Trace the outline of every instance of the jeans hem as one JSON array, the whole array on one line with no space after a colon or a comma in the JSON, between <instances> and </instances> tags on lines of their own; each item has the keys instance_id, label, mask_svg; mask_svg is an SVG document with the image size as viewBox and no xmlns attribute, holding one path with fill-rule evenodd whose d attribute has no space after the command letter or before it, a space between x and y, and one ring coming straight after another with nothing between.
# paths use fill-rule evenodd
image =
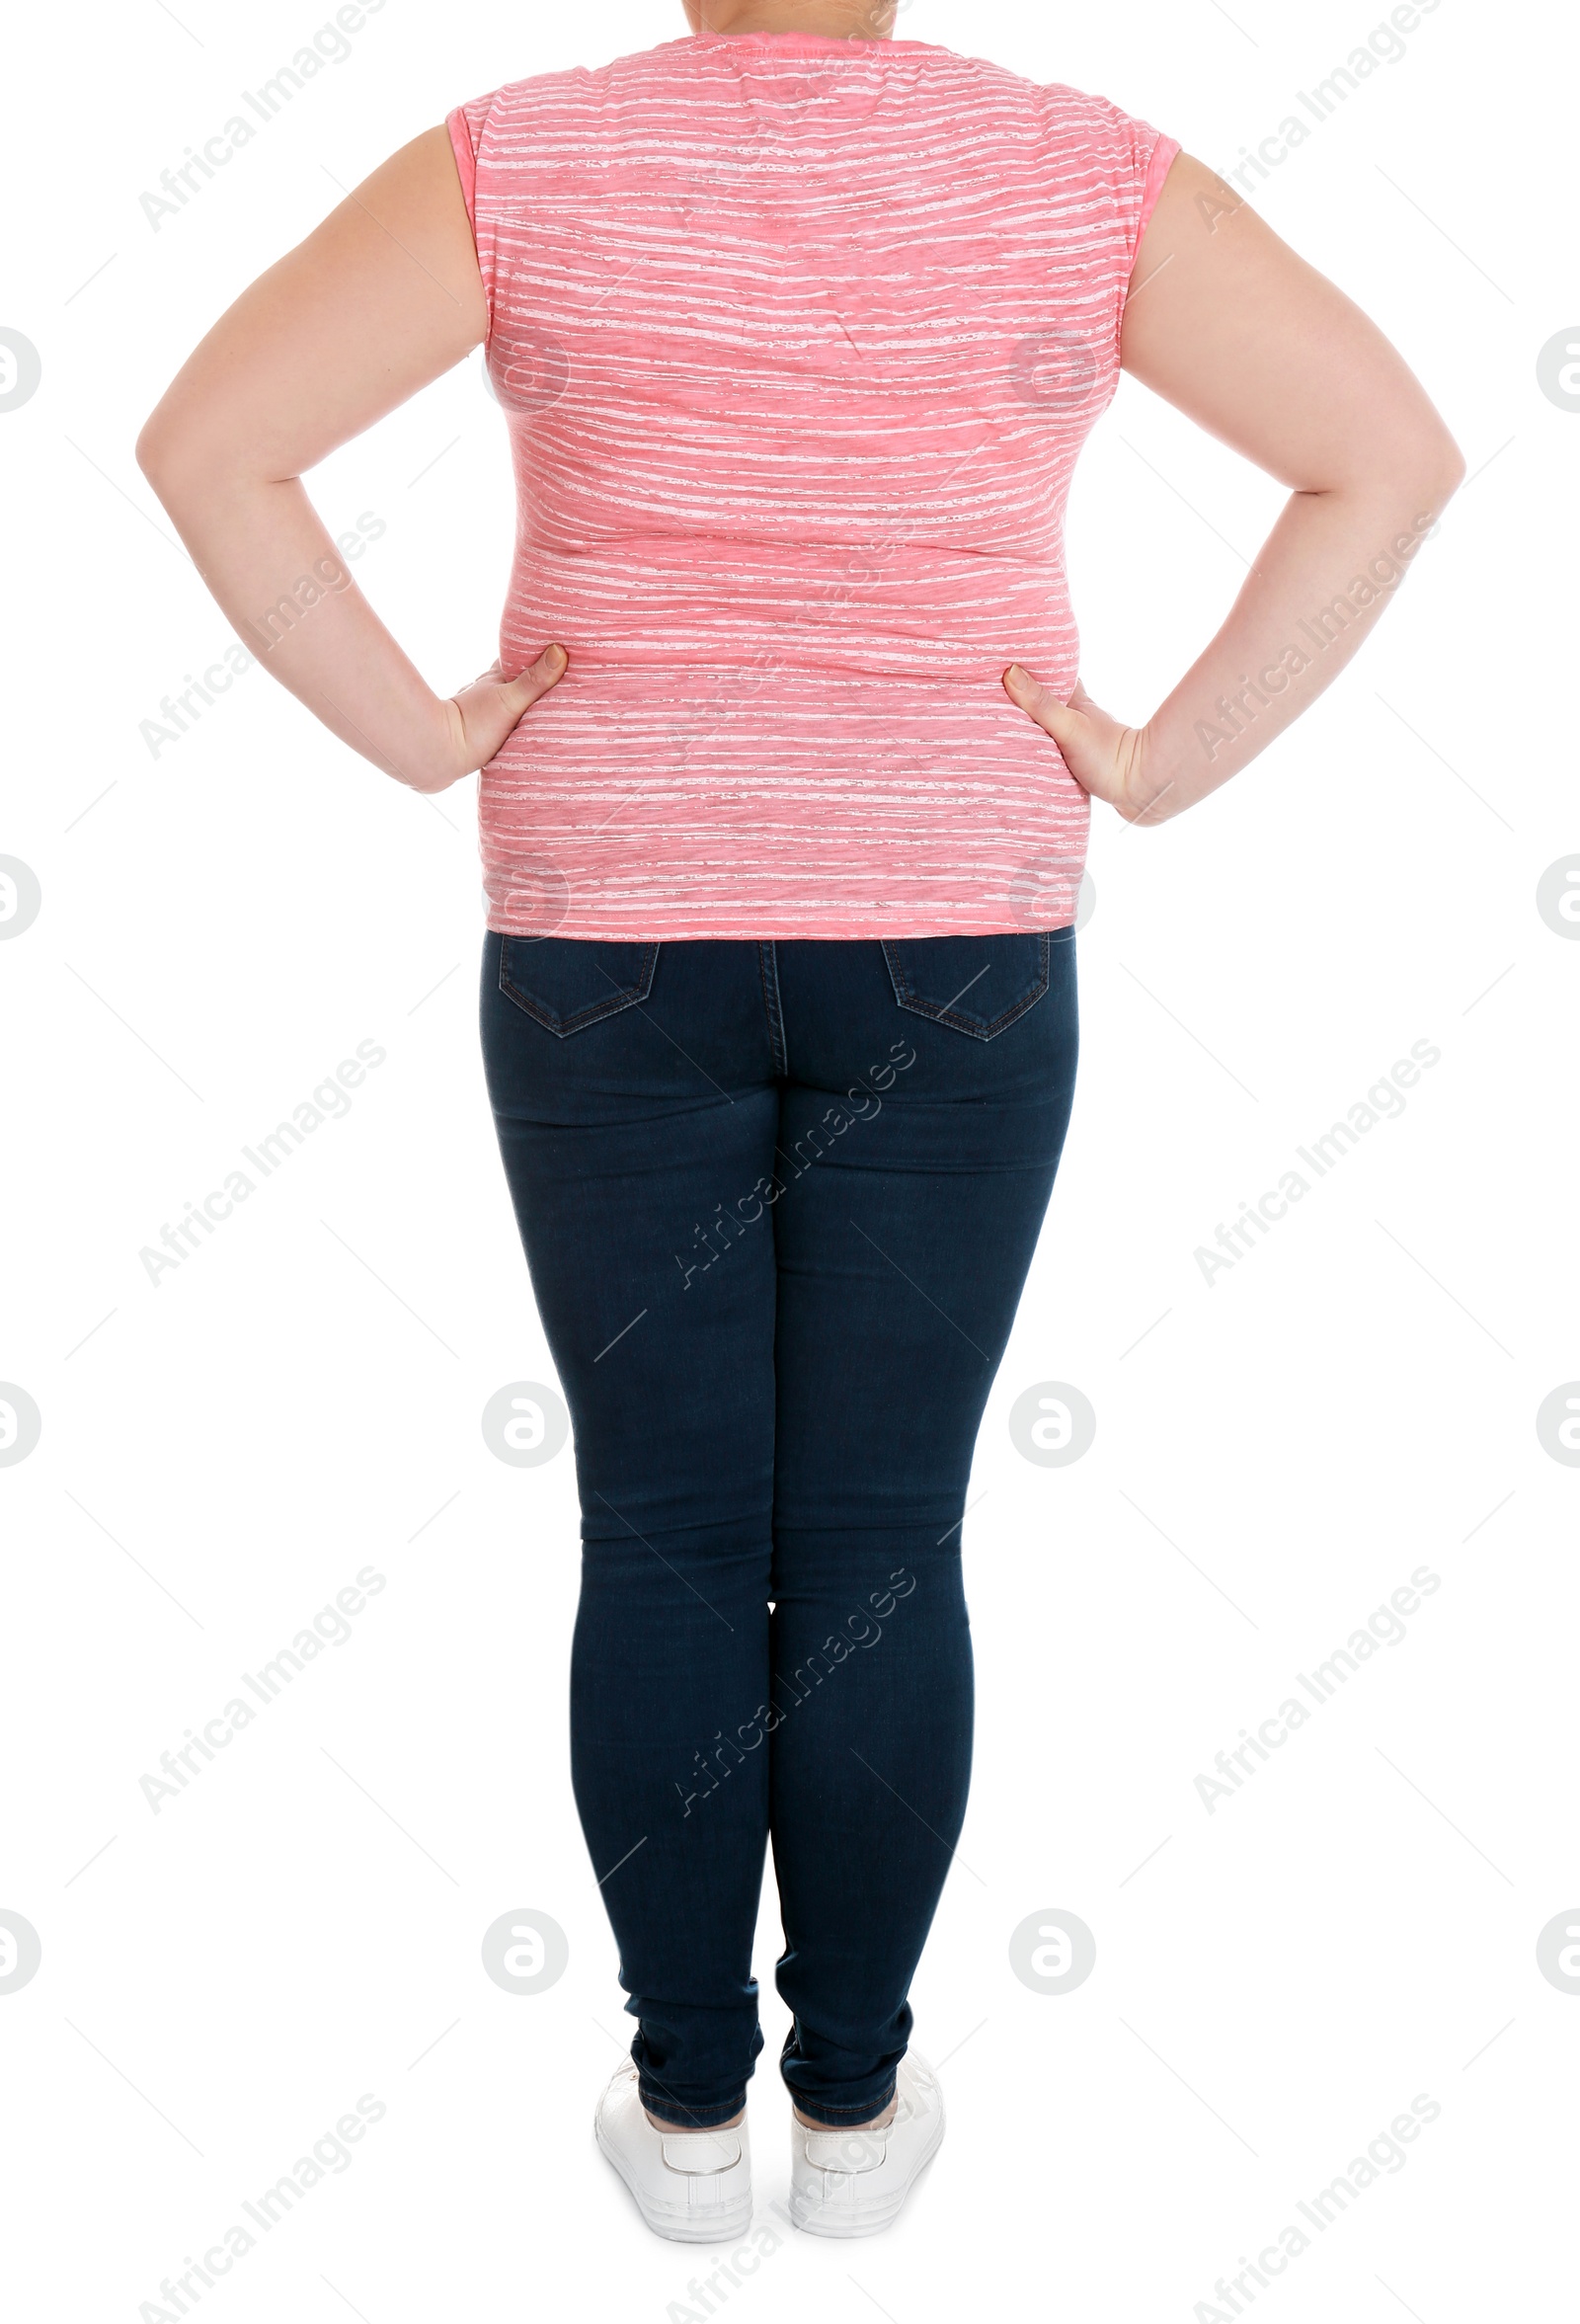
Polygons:
<instances>
[{"instance_id":1,"label":"jeans hem","mask_svg":"<svg viewBox=\"0 0 1580 2324\"><path fill-rule=\"evenodd\" d=\"M822 2107L786 2082L796 2109L820 2127L836 2130L849 2128L854 2123L866 2124L886 2109L896 2096L898 2084L891 2079L887 2093L870 2101L846 2107Z\"/></svg>"},{"instance_id":2,"label":"jeans hem","mask_svg":"<svg viewBox=\"0 0 1580 2324\"><path fill-rule=\"evenodd\" d=\"M735 2099L699 2107L682 2107L661 2090L649 2088L639 2073L638 2082L640 2099L645 2109L678 2130L701 2130L715 2128L730 2121L746 2107L745 2085Z\"/></svg>"}]
</instances>

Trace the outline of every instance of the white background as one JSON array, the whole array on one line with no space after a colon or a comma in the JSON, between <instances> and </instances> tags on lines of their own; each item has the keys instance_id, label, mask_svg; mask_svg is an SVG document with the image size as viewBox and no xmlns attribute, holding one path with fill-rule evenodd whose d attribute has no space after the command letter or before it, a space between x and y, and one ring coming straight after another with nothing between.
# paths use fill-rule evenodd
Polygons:
<instances>
[{"instance_id":1,"label":"white background","mask_svg":"<svg viewBox=\"0 0 1580 2324\"><path fill-rule=\"evenodd\" d=\"M966 1545L982 1702L973 1806L915 1993L918 2046L944 2065L952 2133L900 2226L859 2247L779 2238L752 2278L712 2296L744 2317L926 2320L987 2311L1183 2321L1423 2092L1442 2116L1257 2302L1290 2324L1569 2314L1580 2001L1538 1970L1538 1932L1580 1905L1575 1804L1576 1470L1538 1442L1538 1405L1580 1372L1573 1276L1575 943L1542 922L1538 879L1579 846L1565 594L1580 418L1540 392L1539 351L1579 321L1571 210L1574 36L1555 13L1450 0L1255 195L1264 215L1380 319L1444 409L1472 473L1381 630L1332 694L1229 790L1154 834L1096 819L1097 914L1081 939L1083 1078L1050 1224L981 1440ZM567 1782L565 1673L578 1564L572 1457L513 1470L484 1446L480 1407L507 1381L551 1379L493 1142L474 1035L480 910L470 784L430 803L382 781L255 670L157 761L138 729L230 636L131 460L135 431L183 356L229 299L387 153L460 100L526 73L605 59L684 31L663 0L571 10L400 0L157 234L138 200L333 13L128 0L30 15L11 34L3 323L40 350L40 389L0 421L7 504L3 632L13 663L0 847L38 874L42 912L0 955L8 1095L1 1375L37 1400L42 1439L1 1477L6 1827L0 1902L40 1932L40 1972L0 2001L10 2312L128 2323L366 2092L385 2118L202 2304L231 2321L705 2314L685 2286L715 2260L651 2238L591 2146L590 2108L630 2031ZM1217 625L1278 505L1278 490L1128 381L1082 463L1070 533L1088 687L1123 717L1145 719ZM1383 6L1149 0L1093 8L914 0L899 31L1106 93L1226 168L1385 19ZM356 575L426 673L446 691L491 660L512 529L504 431L473 360L323 468L314 493L335 530L371 510L387 526ZM388 1051L354 1101L155 1289L137 1254L365 1038ZM156 1816L138 1783L368 1563L388 1585L280 1701ZM1442 1062L1254 1251L1208 1286L1193 1254L1420 1039ZM1330 1705L1212 1814L1195 1782L1424 1563L1442 1586ZM1009 1405L1038 1381L1077 1384L1098 1412L1096 1444L1070 1468L1033 1467L1009 1441ZM768 2046L750 2096L763 2220L788 2177L770 1889L758 1942ZM482 1931L520 1907L559 1921L571 1965L548 1991L513 1996L483 1974ZM1090 1924L1098 1965L1077 1992L1032 1992L1010 1971L1010 1932L1052 1907Z\"/></svg>"}]
</instances>

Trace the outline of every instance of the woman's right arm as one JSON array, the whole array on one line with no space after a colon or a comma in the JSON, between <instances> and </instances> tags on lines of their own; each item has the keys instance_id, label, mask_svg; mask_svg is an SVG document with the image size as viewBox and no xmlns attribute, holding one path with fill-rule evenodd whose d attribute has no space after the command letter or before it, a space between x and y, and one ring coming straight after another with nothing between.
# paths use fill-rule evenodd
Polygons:
<instances>
[{"instance_id":1,"label":"woman's right arm","mask_svg":"<svg viewBox=\"0 0 1580 2324\"><path fill-rule=\"evenodd\" d=\"M141 432L136 456L218 602L260 662L351 747L415 790L437 791L490 761L528 705L558 680L565 656L555 647L516 680L493 673L447 699L429 686L358 591L300 482L304 472L462 360L487 334L487 301L447 131L439 126L415 139L372 174L306 239L246 290L191 356Z\"/></svg>"},{"instance_id":2,"label":"woman's right arm","mask_svg":"<svg viewBox=\"0 0 1580 2324\"><path fill-rule=\"evenodd\" d=\"M1422 387L1381 331L1340 291L1279 239L1242 198L1184 153L1175 159L1138 252L1123 330L1123 365L1211 433L1290 487L1292 495L1221 630L1145 728L1125 728L1076 688L1065 704L1032 678L1005 677L1010 695L1056 739L1074 778L1134 822L1164 822L1236 774L1330 684L1370 632L1465 471L1462 454Z\"/></svg>"}]
</instances>

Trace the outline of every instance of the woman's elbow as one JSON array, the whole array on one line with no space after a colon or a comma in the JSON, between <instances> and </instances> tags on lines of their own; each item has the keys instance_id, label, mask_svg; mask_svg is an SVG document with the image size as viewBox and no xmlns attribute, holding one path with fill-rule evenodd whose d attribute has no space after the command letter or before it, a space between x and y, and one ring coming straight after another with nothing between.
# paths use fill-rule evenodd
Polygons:
<instances>
[{"instance_id":1,"label":"woman's elbow","mask_svg":"<svg viewBox=\"0 0 1580 2324\"><path fill-rule=\"evenodd\" d=\"M1381 506L1407 503L1411 514L1440 513L1465 479L1466 463L1458 442L1435 413L1374 430L1353 442L1329 485Z\"/></svg>"},{"instance_id":2,"label":"woman's elbow","mask_svg":"<svg viewBox=\"0 0 1580 2324\"><path fill-rule=\"evenodd\" d=\"M1419 387L1407 406L1399 412L1394 430L1382 432L1392 437L1385 455L1396 482L1404 484L1435 511L1444 507L1466 478L1465 458L1443 417Z\"/></svg>"},{"instance_id":3,"label":"woman's elbow","mask_svg":"<svg viewBox=\"0 0 1580 2324\"><path fill-rule=\"evenodd\" d=\"M1431 497L1434 507L1442 508L1464 482L1467 471L1465 458L1459 444L1446 426L1439 423L1418 448L1420 486Z\"/></svg>"},{"instance_id":4,"label":"woman's elbow","mask_svg":"<svg viewBox=\"0 0 1580 2324\"><path fill-rule=\"evenodd\" d=\"M174 515L181 504L225 494L254 480L257 465L240 452L224 416L189 399L168 393L143 424L133 450L139 468L163 506Z\"/></svg>"},{"instance_id":5,"label":"woman's elbow","mask_svg":"<svg viewBox=\"0 0 1580 2324\"><path fill-rule=\"evenodd\" d=\"M160 501L168 506L171 496L178 492L183 465L183 432L178 417L168 408L168 399L159 404L145 421L135 441L134 454L138 467Z\"/></svg>"}]
</instances>

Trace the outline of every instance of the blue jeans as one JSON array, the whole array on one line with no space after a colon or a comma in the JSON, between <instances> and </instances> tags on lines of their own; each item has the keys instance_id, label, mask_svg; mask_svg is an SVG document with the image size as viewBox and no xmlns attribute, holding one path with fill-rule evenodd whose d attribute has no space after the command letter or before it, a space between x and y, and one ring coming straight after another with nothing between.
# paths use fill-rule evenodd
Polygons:
<instances>
[{"instance_id":1,"label":"blue jeans","mask_svg":"<svg viewBox=\"0 0 1580 2324\"><path fill-rule=\"evenodd\" d=\"M973 1673L960 1540L973 1446L1039 1234L1070 1113L1077 1047L1074 932L1056 932L879 940L625 942L487 935L482 992L483 1052L502 1155L544 1326L572 1416L583 1522L582 1589L571 1655L572 1771L578 1808L616 1940L644 2104L664 2120L705 2127L734 2115L762 2043L750 1950L770 1838L784 1934L776 1986L794 2017L780 2068L803 2114L839 2128L886 2106L912 2025L907 1996L963 1821L971 1763Z\"/></svg>"}]
</instances>

